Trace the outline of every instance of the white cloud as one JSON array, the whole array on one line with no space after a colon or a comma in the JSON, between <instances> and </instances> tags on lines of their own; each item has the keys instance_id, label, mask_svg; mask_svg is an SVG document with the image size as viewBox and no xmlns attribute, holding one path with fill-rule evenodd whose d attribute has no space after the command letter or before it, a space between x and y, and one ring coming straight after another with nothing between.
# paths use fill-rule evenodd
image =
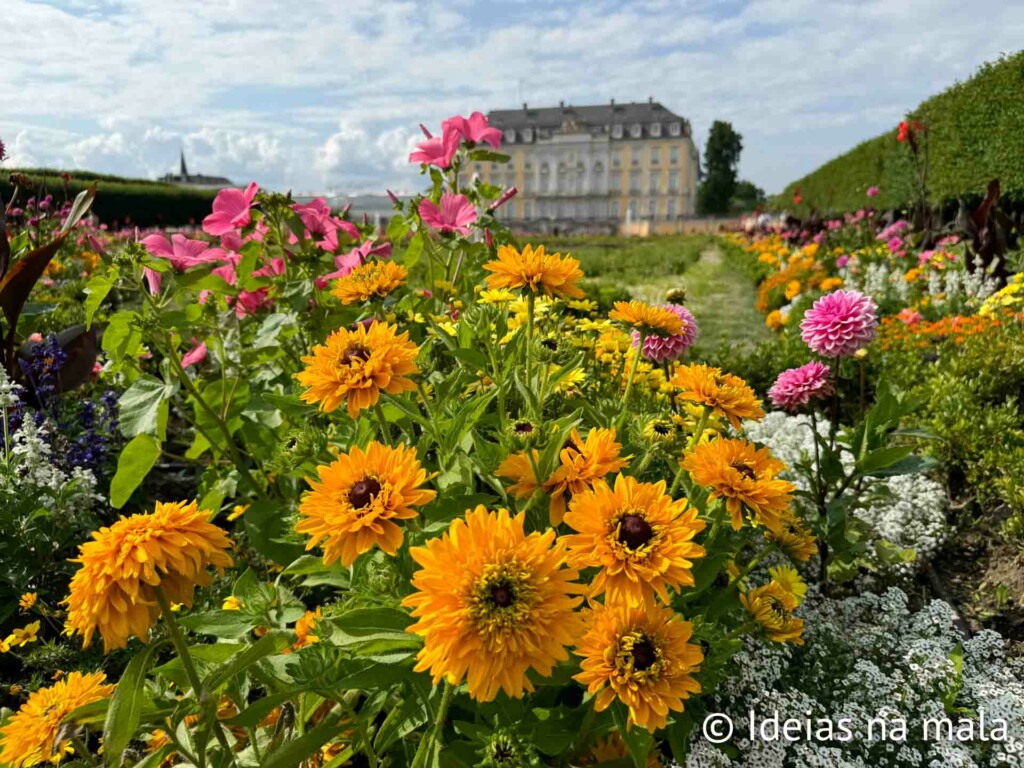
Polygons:
<instances>
[{"instance_id":1,"label":"white cloud","mask_svg":"<svg viewBox=\"0 0 1024 768\"><path fill-rule=\"evenodd\" d=\"M405 161L420 121L434 127L449 114L513 106L523 98L534 104L656 98L692 121L700 144L713 119L729 119L745 137L741 173L773 191L834 154L894 124L905 110L1024 40L1024 6L987 0L965 5L959 0L865 0L753 0L730 14L712 0L566 3L533 1L520 3L307 0L286 13L275 0L138 0L6 1L5 24L26 45L43 40L54 56L7 56L0 86L0 136L7 137L12 164L42 164L154 176L173 168L182 144L194 170L301 191L408 189L420 181Z\"/></svg>"}]
</instances>

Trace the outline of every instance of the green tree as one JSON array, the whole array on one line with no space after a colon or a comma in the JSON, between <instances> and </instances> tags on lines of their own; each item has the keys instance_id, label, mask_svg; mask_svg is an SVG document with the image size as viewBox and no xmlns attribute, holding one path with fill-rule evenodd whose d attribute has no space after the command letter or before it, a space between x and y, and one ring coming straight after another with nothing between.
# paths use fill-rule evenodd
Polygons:
<instances>
[{"instance_id":1,"label":"green tree","mask_svg":"<svg viewBox=\"0 0 1024 768\"><path fill-rule=\"evenodd\" d=\"M741 180L736 183L734 192L731 202L731 210L735 213L747 213L766 203L766 196L765 191L751 182L746 180Z\"/></svg>"},{"instance_id":2,"label":"green tree","mask_svg":"<svg viewBox=\"0 0 1024 768\"><path fill-rule=\"evenodd\" d=\"M737 168L742 148L742 136L735 131L730 123L716 120L711 127L705 151L703 180L698 191L698 211L704 214L728 214L737 184Z\"/></svg>"}]
</instances>

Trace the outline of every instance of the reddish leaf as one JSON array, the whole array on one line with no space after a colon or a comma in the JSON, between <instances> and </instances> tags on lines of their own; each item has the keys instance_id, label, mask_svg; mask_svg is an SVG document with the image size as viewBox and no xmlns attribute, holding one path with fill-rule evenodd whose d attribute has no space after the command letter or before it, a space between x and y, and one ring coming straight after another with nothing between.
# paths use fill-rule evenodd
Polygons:
<instances>
[{"instance_id":1,"label":"reddish leaf","mask_svg":"<svg viewBox=\"0 0 1024 768\"><path fill-rule=\"evenodd\" d=\"M65 232L51 242L30 252L20 259L16 263L0 282L0 307L11 329L15 328L22 309L32 289L45 271L46 267L66 238Z\"/></svg>"},{"instance_id":2,"label":"reddish leaf","mask_svg":"<svg viewBox=\"0 0 1024 768\"><path fill-rule=\"evenodd\" d=\"M1000 185L998 179L993 179L988 185L986 195L980 206L973 214L972 219L975 226L978 230L984 229L989 212L997 201L1000 195Z\"/></svg>"}]
</instances>

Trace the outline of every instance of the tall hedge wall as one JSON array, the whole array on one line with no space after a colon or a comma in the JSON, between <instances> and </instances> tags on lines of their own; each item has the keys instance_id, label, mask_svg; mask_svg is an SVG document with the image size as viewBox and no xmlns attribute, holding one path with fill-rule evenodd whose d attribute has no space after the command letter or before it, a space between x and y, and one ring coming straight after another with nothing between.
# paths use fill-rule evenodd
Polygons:
<instances>
[{"instance_id":1,"label":"tall hedge wall","mask_svg":"<svg viewBox=\"0 0 1024 768\"><path fill-rule=\"evenodd\" d=\"M209 213L216 191L183 187L146 180L125 178L82 171L71 172L72 180L68 187L68 194L71 198L95 180L97 184L97 196L92 209L103 223L128 223L142 227L153 226L175 226L198 222ZM64 182L59 172L48 169L17 170L37 183L43 182L59 205L64 199ZM12 193L9 177L14 170L0 169L0 193L5 201L10 201ZM22 205L26 198L23 191L18 197Z\"/></svg>"},{"instance_id":2,"label":"tall hedge wall","mask_svg":"<svg viewBox=\"0 0 1024 768\"><path fill-rule=\"evenodd\" d=\"M934 203L947 203L960 196L977 197L992 178L999 178L1004 195L1017 202L1024 202L1024 50L982 66L973 77L923 102L909 115L928 126L929 186ZM862 207L869 200L864 196L868 187L879 186L880 194L870 202L877 208L901 207L912 197L912 169L906 147L896 141L896 126L891 130L856 147L789 185L772 203L777 207L793 210L793 193L799 187L803 203L796 209L805 211L813 206L819 210L847 211Z\"/></svg>"}]
</instances>

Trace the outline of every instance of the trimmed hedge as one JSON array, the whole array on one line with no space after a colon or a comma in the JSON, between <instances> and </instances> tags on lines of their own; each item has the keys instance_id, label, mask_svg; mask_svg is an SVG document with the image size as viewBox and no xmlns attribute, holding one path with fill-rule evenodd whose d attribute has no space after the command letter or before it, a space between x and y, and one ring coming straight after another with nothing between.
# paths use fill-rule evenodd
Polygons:
<instances>
[{"instance_id":1,"label":"trimmed hedge","mask_svg":"<svg viewBox=\"0 0 1024 768\"><path fill-rule=\"evenodd\" d=\"M924 102L908 116L924 123L928 127L929 187L933 203L947 204L959 197L979 198L992 177L1000 179L1003 196L1019 204L1024 201L1024 50L983 65L971 79L956 85ZM912 200L912 168L907 148L896 141L896 128L863 143L786 187L772 202L773 207L794 210L793 195L799 186L803 202L796 209L804 214L812 207L821 211L843 211L859 209L869 202L876 208L900 208ZM869 201L865 191L872 186L879 186L879 195Z\"/></svg>"},{"instance_id":2,"label":"trimmed hedge","mask_svg":"<svg viewBox=\"0 0 1024 768\"><path fill-rule=\"evenodd\" d=\"M95 180L97 184L97 197L91 209L103 223L129 224L142 227L155 226L177 226L200 222L209 212L217 191L184 187L142 179L132 179L83 171L71 172L72 180L68 185L68 197L72 198ZM43 183L58 205L64 201L64 182L60 171L45 169L9 170L4 168L0 174L0 194L8 202L13 191L9 181L10 174L16 172L24 174L37 183ZM26 196L24 190L19 196L18 205L24 205Z\"/></svg>"}]
</instances>

